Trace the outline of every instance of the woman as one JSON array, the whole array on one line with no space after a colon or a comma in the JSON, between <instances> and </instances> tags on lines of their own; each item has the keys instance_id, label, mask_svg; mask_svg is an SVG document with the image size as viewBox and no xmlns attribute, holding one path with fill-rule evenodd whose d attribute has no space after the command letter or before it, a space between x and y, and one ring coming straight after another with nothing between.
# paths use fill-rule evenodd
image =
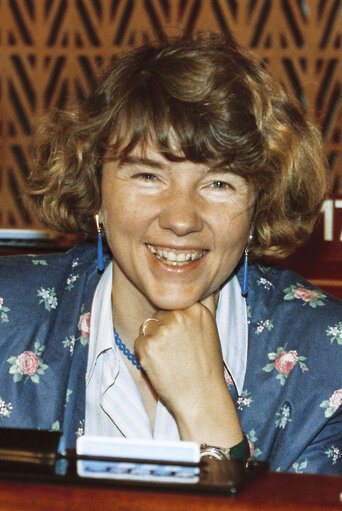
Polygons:
<instances>
[{"instance_id":1,"label":"woman","mask_svg":"<svg viewBox=\"0 0 342 511\"><path fill-rule=\"evenodd\" d=\"M56 112L41 128L28 197L42 219L49 227L94 238L98 234L98 256L94 246L87 242L62 255L2 259L0 285L5 320L1 326L1 391L3 425L63 430L67 445L73 446L77 434L88 434L196 441L217 457L248 458L247 438L253 457L270 461L271 469L339 473L342 467L341 364L341 305L297 276L285 271L246 264L270 256L285 257L310 234L327 190L326 166L317 131L305 121L298 107L267 72L263 64L233 43L216 35L200 35L190 40L181 39L140 48L118 58L87 101L74 112ZM110 249L102 262L102 235Z\"/></svg>"}]
</instances>

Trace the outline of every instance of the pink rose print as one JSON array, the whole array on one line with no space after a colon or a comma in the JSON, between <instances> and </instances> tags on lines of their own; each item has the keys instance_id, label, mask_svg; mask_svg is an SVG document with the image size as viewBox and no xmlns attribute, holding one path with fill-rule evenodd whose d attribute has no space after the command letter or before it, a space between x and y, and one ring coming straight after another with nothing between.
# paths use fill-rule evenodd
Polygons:
<instances>
[{"instance_id":1,"label":"pink rose print","mask_svg":"<svg viewBox=\"0 0 342 511\"><path fill-rule=\"evenodd\" d=\"M249 446L250 454L251 457L255 458L259 457L262 453L262 452L257 446L256 448L256 443L258 439L256 435L254 428L247 433L246 434Z\"/></svg>"},{"instance_id":2,"label":"pink rose print","mask_svg":"<svg viewBox=\"0 0 342 511\"><path fill-rule=\"evenodd\" d=\"M16 384L24 379L24 383L30 380L34 383L39 384L40 380L40 376L44 375L46 370L48 369L48 365L43 362L42 358L42 354L45 350L45 346L42 346L38 340L34 344L34 351L25 351L20 354L9 357L7 361L10 365L9 373L13 376L13 380Z\"/></svg>"},{"instance_id":3,"label":"pink rose print","mask_svg":"<svg viewBox=\"0 0 342 511\"><path fill-rule=\"evenodd\" d=\"M291 351L282 351L278 356L274 362L274 366L279 373L286 375L288 375L291 371L298 361L298 356L297 351L293 350L289 350Z\"/></svg>"},{"instance_id":4,"label":"pink rose print","mask_svg":"<svg viewBox=\"0 0 342 511\"><path fill-rule=\"evenodd\" d=\"M81 332L81 336L84 338L88 338L89 337L90 329L90 324L91 312L86 312L88 313L84 313L80 316L78 324L78 328Z\"/></svg>"},{"instance_id":5,"label":"pink rose print","mask_svg":"<svg viewBox=\"0 0 342 511\"><path fill-rule=\"evenodd\" d=\"M62 342L64 348L68 349L72 356L74 352L76 347L76 342L80 342L82 346L86 346L89 341L90 332L91 314L89 311L80 315L78 323L78 328L81 334L79 337L75 337L75 334L65 338ZM82 307L81 311L84 309Z\"/></svg>"},{"instance_id":6,"label":"pink rose print","mask_svg":"<svg viewBox=\"0 0 342 511\"><path fill-rule=\"evenodd\" d=\"M296 283L283 290L284 294L285 292L284 300L293 300L297 299L302 301L304 305L308 305L313 308L320 306L325 306L324 300L326 296L321 290L317 289L308 289L304 287L301 283Z\"/></svg>"},{"instance_id":7,"label":"pink rose print","mask_svg":"<svg viewBox=\"0 0 342 511\"><path fill-rule=\"evenodd\" d=\"M329 400L329 406L335 410L336 411L342 404L342 389L338 389L332 394Z\"/></svg>"},{"instance_id":8,"label":"pink rose print","mask_svg":"<svg viewBox=\"0 0 342 511\"><path fill-rule=\"evenodd\" d=\"M292 350L286 351L286 344L278 348L276 352L268 353L268 359L271 361L263 367L263 371L268 372L277 371L276 379L280 380L280 385L285 385L286 381L294 366L298 363L300 370L304 373L309 370L305 363L306 357L302 355L298 355L297 350Z\"/></svg>"},{"instance_id":9,"label":"pink rose print","mask_svg":"<svg viewBox=\"0 0 342 511\"><path fill-rule=\"evenodd\" d=\"M18 372L23 375L33 376L37 372L39 365L39 359L36 354L30 351L25 351L16 358L16 364L18 368Z\"/></svg>"},{"instance_id":10,"label":"pink rose print","mask_svg":"<svg viewBox=\"0 0 342 511\"><path fill-rule=\"evenodd\" d=\"M321 402L320 407L325 409L324 415L329 418L330 417L334 415L334 414L339 408L342 404L342 388L334 391L330 398Z\"/></svg>"},{"instance_id":11,"label":"pink rose print","mask_svg":"<svg viewBox=\"0 0 342 511\"><path fill-rule=\"evenodd\" d=\"M248 440L249 447L250 451L250 456L253 457L255 450L254 443L250 440Z\"/></svg>"},{"instance_id":12,"label":"pink rose print","mask_svg":"<svg viewBox=\"0 0 342 511\"><path fill-rule=\"evenodd\" d=\"M225 381L227 385L227 386L234 385L234 382L230 374L226 368L225 366L224 368L224 375Z\"/></svg>"},{"instance_id":13,"label":"pink rose print","mask_svg":"<svg viewBox=\"0 0 342 511\"><path fill-rule=\"evenodd\" d=\"M11 311L10 310L9 308L4 306L4 301L3 297L0 297L0 318L3 323L5 323L9 321L7 312Z\"/></svg>"},{"instance_id":14,"label":"pink rose print","mask_svg":"<svg viewBox=\"0 0 342 511\"><path fill-rule=\"evenodd\" d=\"M297 299L301 299L306 302L309 302L315 300L318 296L318 292L314 290L307 289L303 287L299 287L295 289L293 289L293 294Z\"/></svg>"}]
</instances>

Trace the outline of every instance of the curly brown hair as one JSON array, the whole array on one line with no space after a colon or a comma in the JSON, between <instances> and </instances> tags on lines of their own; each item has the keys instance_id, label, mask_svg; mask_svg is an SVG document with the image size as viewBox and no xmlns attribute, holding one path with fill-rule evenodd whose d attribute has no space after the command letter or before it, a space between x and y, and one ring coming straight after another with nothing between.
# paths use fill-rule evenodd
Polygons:
<instances>
[{"instance_id":1,"label":"curly brown hair","mask_svg":"<svg viewBox=\"0 0 342 511\"><path fill-rule=\"evenodd\" d=\"M152 143L168 160L186 159L228 169L242 176L252 184L256 197L250 253L255 260L267 256L285 257L306 239L312 230L327 190L327 165L322 151L319 131L305 119L300 107L295 100L289 98L279 83L267 71L265 63L238 45L233 39L210 33L197 35L192 38L179 38L158 44L152 43L119 56L86 101L73 111L56 111L43 121L38 129L34 154L34 166L29 182L27 196L41 220L54 229L93 237L96 232L94 217L101 205L101 168L105 157L119 160L126 157L138 144L145 146Z\"/></svg>"}]
</instances>

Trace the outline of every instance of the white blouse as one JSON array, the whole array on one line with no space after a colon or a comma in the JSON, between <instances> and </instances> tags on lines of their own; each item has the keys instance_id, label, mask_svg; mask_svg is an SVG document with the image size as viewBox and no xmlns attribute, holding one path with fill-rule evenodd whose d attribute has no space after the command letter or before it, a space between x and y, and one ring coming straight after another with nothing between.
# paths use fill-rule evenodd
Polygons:
<instances>
[{"instance_id":1,"label":"white blouse","mask_svg":"<svg viewBox=\"0 0 342 511\"><path fill-rule=\"evenodd\" d=\"M111 302L112 278L112 263L106 269L96 289L92 306L86 384L85 434L134 438L152 438L160 440L179 440L178 428L174 419L162 403L158 401L153 431L140 394L140 393L123 360L124 356L115 343ZM248 340L248 329L246 303L241 294L241 287L235 275L221 290L216 315L217 324L225 366L229 371L239 394L242 390L246 371Z\"/></svg>"}]
</instances>

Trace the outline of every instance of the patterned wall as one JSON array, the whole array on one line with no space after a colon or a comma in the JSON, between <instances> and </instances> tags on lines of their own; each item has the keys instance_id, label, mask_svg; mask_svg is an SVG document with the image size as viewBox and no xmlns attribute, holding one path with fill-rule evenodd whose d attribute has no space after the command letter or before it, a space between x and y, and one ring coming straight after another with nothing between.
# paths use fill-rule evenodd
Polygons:
<instances>
[{"instance_id":1,"label":"patterned wall","mask_svg":"<svg viewBox=\"0 0 342 511\"><path fill-rule=\"evenodd\" d=\"M0 227L35 227L39 224L21 205L18 191L30 168L29 150L32 127L45 111L55 106L65 107L86 95L94 79L117 51L135 46L149 39L164 38L165 34L192 33L202 30L231 31L240 42L248 46L268 61L273 71L282 81L288 91L298 97L308 112L308 116L321 126L326 150L334 175L333 192L342 192L342 147L341 132L342 120L341 99L342 63L341 59L342 27L341 0L0 0L0 136L1 144L0 167Z\"/></svg>"}]
</instances>

